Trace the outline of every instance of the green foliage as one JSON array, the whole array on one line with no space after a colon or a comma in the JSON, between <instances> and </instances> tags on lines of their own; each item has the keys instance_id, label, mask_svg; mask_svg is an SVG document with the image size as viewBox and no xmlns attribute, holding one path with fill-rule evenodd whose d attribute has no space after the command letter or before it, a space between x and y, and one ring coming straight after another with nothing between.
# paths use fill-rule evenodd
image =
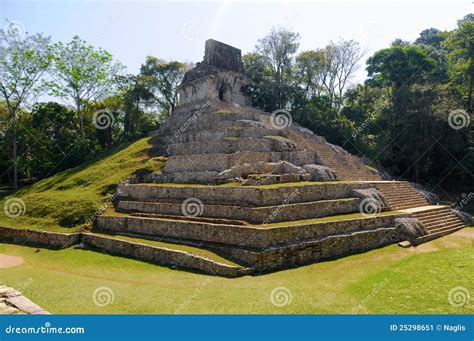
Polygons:
<instances>
[{"instance_id":1,"label":"green foliage","mask_svg":"<svg viewBox=\"0 0 474 341\"><path fill-rule=\"evenodd\" d=\"M459 27L449 34L445 42L445 46L451 50L449 54L449 71L451 79L451 82L462 98L468 111L472 113L473 106L474 72L474 19L467 16L465 20L459 22Z\"/></svg>"},{"instance_id":2,"label":"green foliage","mask_svg":"<svg viewBox=\"0 0 474 341\"><path fill-rule=\"evenodd\" d=\"M9 114L7 126L7 132L11 141L11 153L9 157L12 161L12 171L13 175L12 184L15 189L18 185L18 167L17 124L19 119L18 115L23 105L24 106L42 90L41 81L44 74L50 66L52 59L50 39L39 34L23 36L19 29L9 23L0 32L0 95L3 99ZM5 131L2 131L2 135L5 135Z\"/></svg>"},{"instance_id":3,"label":"green foliage","mask_svg":"<svg viewBox=\"0 0 474 341\"><path fill-rule=\"evenodd\" d=\"M114 190L115 186L141 170L148 172L159 171L163 165L163 160L151 157L150 152L153 147L149 138L145 138L127 146L121 146L97 157L77 167L66 170L48 178L37 182L33 185L11 193L6 196L0 198L0 204L2 208L6 199L13 197L20 198L26 203L26 215L16 218L9 218L2 211L0 215L0 225L8 226L33 228L49 230L61 230L65 227L82 227L91 216L101 208L110 192Z\"/></svg>"},{"instance_id":4,"label":"green foliage","mask_svg":"<svg viewBox=\"0 0 474 341\"><path fill-rule=\"evenodd\" d=\"M426 51L416 46L404 46L396 45L390 48L378 51L371 57L367 61L367 67L368 75L372 78L369 82L383 86L394 86L394 91L398 91L403 86L409 86L434 68L434 61L430 59Z\"/></svg>"},{"instance_id":5,"label":"green foliage","mask_svg":"<svg viewBox=\"0 0 474 341\"><path fill-rule=\"evenodd\" d=\"M49 83L51 94L63 98L76 112L82 141L85 137L84 116L84 112L86 105L90 102L102 99L112 93L118 76L124 67L119 63L114 62L111 54L104 50L95 48L75 35L72 40L66 44L60 42L53 44L54 56L53 81Z\"/></svg>"},{"instance_id":6,"label":"green foliage","mask_svg":"<svg viewBox=\"0 0 474 341\"><path fill-rule=\"evenodd\" d=\"M176 105L178 100L178 93L177 88L183 79L185 72L189 69L189 65L176 61L167 62L151 56L148 56L145 62L141 67L140 74L142 81L145 85L145 88L148 92L148 99L156 103L160 110L165 112L168 116L170 114Z\"/></svg>"}]
</instances>

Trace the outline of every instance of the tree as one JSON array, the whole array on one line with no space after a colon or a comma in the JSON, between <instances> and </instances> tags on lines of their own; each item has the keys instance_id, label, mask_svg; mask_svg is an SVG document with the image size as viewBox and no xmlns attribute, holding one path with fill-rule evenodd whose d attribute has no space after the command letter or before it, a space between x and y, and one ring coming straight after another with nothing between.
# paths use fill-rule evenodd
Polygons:
<instances>
[{"instance_id":1,"label":"tree","mask_svg":"<svg viewBox=\"0 0 474 341\"><path fill-rule=\"evenodd\" d=\"M442 42L444 41L443 32L435 28L431 28L429 29L423 30L419 35L419 37L415 40L415 44L419 45L426 46L440 47Z\"/></svg>"},{"instance_id":2,"label":"tree","mask_svg":"<svg viewBox=\"0 0 474 341\"><path fill-rule=\"evenodd\" d=\"M445 43L445 46L451 49L448 57L450 62L449 72L452 80L452 83L460 94L465 102L465 106L471 114L473 110L474 72L474 18L469 20L470 17L466 16L463 20L459 21L459 25L457 29L450 33Z\"/></svg>"},{"instance_id":3,"label":"tree","mask_svg":"<svg viewBox=\"0 0 474 341\"><path fill-rule=\"evenodd\" d=\"M300 53L296 58L295 72L296 74L297 83L301 88L302 93L301 94L303 98L309 99L314 96L320 96L324 90L322 85L323 75L323 69L325 65L325 57L324 50L308 50Z\"/></svg>"},{"instance_id":4,"label":"tree","mask_svg":"<svg viewBox=\"0 0 474 341\"><path fill-rule=\"evenodd\" d=\"M274 101L275 85L272 68L267 63L265 57L257 53L247 53L243 58L245 73L249 81L249 85L247 91L252 100L253 105L267 111L273 111L276 106Z\"/></svg>"},{"instance_id":5,"label":"tree","mask_svg":"<svg viewBox=\"0 0 474 341\"><path fill-rule=\"evenodd\" d=\"M408 86L427 74L434 66L434 61L429 57L427 52L419 47L413 46L404 47L399 45L378 51L371 57L367 61L367 69L369 78L368 82L373 84L376 83L383 85L393 86L394 93L399 91L402 86Z\"/></svg>"},{"instance_id":6,"label":"tree","mask_svg":"<svg viewBox=\"0 0 474 341\"><path fill-rule=\"evenodd\" d=\"M259 40L256 49L257 53L264 57L266 62L272 68L274 81L275 81L275 99L276 109L280 108L284 108L287 103L287 98L285 95L285 91L289 86L289 80L291 77L292 59L299 46L298 40L300 39L300 35L298 33L292 32L284 28L272 28L271 32L265 37Z\"/></svg>"},{"instance_id":7,"label":"tree","mask_svg":"<svg viewBox=\"0 0 474 341\"><path fill-rule=\"evenodd\" d=\"M176 61L167 62L152 56L148 56L145 62L141 67L140 74L143 78L142 79L146 84L151 98L156 102L162 111L169 115L173 110L177 103L178 99L178 87L183 79L185 72L190 68L187 64Z\"/></svg>"},{"instance_id":8,"label":"tree","mask_svg":"<svg viewBox=\"0 0 474 341\"><path fill-rule=\"evenodd\" d=\"M113 92L117 77L124 68L121 64L113 61L112 55L107 51L100 49L96 49L91 45L82 40L78 36L74 36L71 42L66 44L59 42L54 45L54 66L52 74L53 81L50 83L51 89L51 93L64 99L76 112L77 118L79 122L79 126L81 141L84 141L85 136L84 121L84 111L87 104L93 101L99 100L109 95Z\"/></svg>"},{"instance_id":9,"label":"tree","mask_svg":"<svg viewBox=\"0 0 474 341\"><path fill-rule=\"evenodd\" d=\"M28 103L28 101L35 97L41 89L40 83L45 72L50 66L52 60L52 56L50 46L50 38L39 34L33 35L27 35L23 38L21 32L12 25L7 26L14 29L4 30L0 30L0 93L6 104L7 109L9 113L9 125L11 126L12 142L13 180L13 188L18 188L18 167L17 144L17 128L18 114L21 107Z\"/></svg>"},{"instance_id":10,"label":"tree","mask_svg":"<svg viewBox=\"0 0 474 341\"><path fill-rule=\"evenodd\" d=\"M335 107L338 109L342 103L342 97L350 79L358 68L358 63L364 54L359 44L352 40L346 41L342 40L337 43L331 42L324 50L324 61L322 67L321 84L326 90Z\"/></svg>"},{"instance_id":11,"label":"tree","mask_svg":"<svg viewBox=\"0 0 474 341\"><path fill-rule=\"evenodd\" d=\"M70 153L75 147L76 137L78 133L74 120L74 111L67 107L53 102L35 104L31 112L31 118L27 125L29 132L27 139L29 153L31 157L29 162L33 177L41 178L49 175L52 170L60 171L77 164L75 153Z\"/></svg>"}]
</instances>

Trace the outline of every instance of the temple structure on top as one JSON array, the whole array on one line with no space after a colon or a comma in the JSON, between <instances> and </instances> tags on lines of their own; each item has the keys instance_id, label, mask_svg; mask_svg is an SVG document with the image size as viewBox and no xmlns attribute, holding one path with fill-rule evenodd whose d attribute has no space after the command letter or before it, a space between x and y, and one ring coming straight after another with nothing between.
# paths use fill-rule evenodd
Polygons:
<instances>
[{"instance_id":1,"label":"temple structure on top","mask_svg":"<svg viewBox=\"0 0 474 341\"><path fill-rule=\"evenodd\" d=\"M186 73L179 89L180 104L190 104L205 99L218 99L223 102L231 104L246 105L250 105L250 100L245 94L246 88L248 83L246 78L243 73L244 69L241 53L241 50L231 46L212 39L208 39L205 44L205 53L203 61L198 63L194 68Z\"/></svg>"}]
</instances>

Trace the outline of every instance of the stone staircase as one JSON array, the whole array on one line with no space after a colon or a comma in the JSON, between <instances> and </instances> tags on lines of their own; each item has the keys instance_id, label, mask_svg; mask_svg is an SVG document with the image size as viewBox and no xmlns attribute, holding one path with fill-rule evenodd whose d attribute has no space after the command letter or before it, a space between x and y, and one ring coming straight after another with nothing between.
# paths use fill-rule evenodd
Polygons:
<instances>
[{"instance_id":1,"label":"stone staircase","mask_svg":"<svg viewBox=\"0 0 474 341\"><path fill-rule=\"evenodd\" d=\"M396 181L392 182L383 182L375 184L375 188L377 188L383 195L388 205L391 210L400 210L417 207L430 205L429 204L426 199L415 190L408 182L402 181Z\"/></svg>"},{"instance_id":2,"label":"stone staircase","mask_svg":"<svg viewBox=\"0 0 474 341\"><path fill-rule=\"evenodd\" d=\"M335 171L339 179L344 180L363 180L368 181L373 180L375 181L380 180L380 176L372 171L356 157L342 150L338 150L326 145L321 145L316 149L318 158L321 163L329 167Z\"/></svg>"},{"instance_id":3,"label":"stone staircase","mask_svg":"<svg viewBox=\"0 0 474 341\"><path fill-rule=\"evenodd\" d=\"M427 234L418 238L416 244L420 244L443 236L457 231L465 226L464 222L454 213L450 207L446 206L428 206L426 209L413 212L412 216L421 222L427 230Z\"/></svg>"}]
</instances>

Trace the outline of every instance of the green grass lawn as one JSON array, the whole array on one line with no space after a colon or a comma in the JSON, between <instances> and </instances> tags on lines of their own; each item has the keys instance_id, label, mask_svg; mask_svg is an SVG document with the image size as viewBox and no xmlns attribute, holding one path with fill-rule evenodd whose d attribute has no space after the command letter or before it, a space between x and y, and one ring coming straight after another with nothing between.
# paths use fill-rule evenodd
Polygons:
<instances>
[{"instance_id":1,"label":"green grass lawn","mask_svg":"<svg viewBox=\"0 0 474 341\"><path fill-rule=\"evenodd\" d=\"M177 309L182 313L394 313L449 313L474 314L474 267L473 228L466 228L454 234L414 248L403 249L395 245L361 254L261 276L230 279L209 276L180 271L132 260L83 250L69 249L59 251L45 250L38 252L33 248L4 244L0 244L0 253L24 257L24 265L0 270L0 282L22 290L25 295L52 313L174 313ZM472 302L462 307L455 307L449 304L448 297L449 291L456 287L463 287L470 292ZM270 299L271 291L279 287L286 287L291 294L291 303L282 307L273 306ZM111 288L114 296L113 303L103 307L95 305L92 298L95 290L101 287Z\"/></svg>"},{"instance_id":2,"label":"green grass lawn","mask_svg":"<svg viewBox=\"0 0 474 341\"><path fill-rule=\"evenodd\" d=\"M50 231L69 232L84 226L85 222L107 201L107 196L114 191L115 186L137 172L152 172L162 168L164 161L160 158L153 158L150 151L154 148L149 138L144 138L119 150L113 150L91 161L38 182L33 185L11 193L0 195L0 226L41 229ZM19 198L25 202L26 212L23 216L12 218L5 215L3 208L6 200L12 198Z\"/></svg>"}]
</instances>

